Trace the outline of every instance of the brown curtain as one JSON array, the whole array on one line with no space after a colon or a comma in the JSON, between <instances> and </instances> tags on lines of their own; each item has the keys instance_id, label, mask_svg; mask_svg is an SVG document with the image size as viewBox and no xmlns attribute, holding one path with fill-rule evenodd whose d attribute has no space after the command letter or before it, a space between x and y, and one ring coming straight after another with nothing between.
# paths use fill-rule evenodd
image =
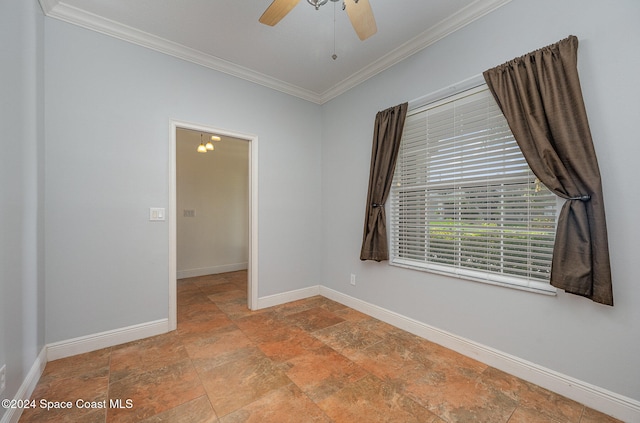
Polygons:
<instances>
[{"instance_id":1,"label":"brown curtain","mask_svg":"<svg viewBox=\"0 0 640 423\"><path fill-rule=\"evenodd\" d=\"M404 125L408 107L408 103L404 103L377 113L374 126L370 173L362 247L360 256L360 260L372 260L379 261L388 260L388 244L386 230L386 218L384 206L390 190Z\"/></svg>"},{"instance_id":2,"label":"brown curtain","mask_svg":"<svg viewBox=\"0 0 640 423\"><path fill-rule=\"evenodd\" d=\"M563 40L484 72L485 79L504 115L524 156L538 179L557 195L567 200L559 215L551 272L551 284L556 287L606 305L613 305L613 299L607 233L600 174L591 136L577 71L577 56L578 40L574 35Z\"/></svg>"}]
</instances>

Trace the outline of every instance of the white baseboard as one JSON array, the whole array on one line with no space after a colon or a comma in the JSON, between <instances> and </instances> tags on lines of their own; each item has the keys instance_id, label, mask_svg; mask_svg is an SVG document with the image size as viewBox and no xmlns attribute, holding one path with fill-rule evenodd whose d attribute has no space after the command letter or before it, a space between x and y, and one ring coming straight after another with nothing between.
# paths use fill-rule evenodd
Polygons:
<instances>
[{"instance_id":1,"label":"white baseboard","mask_svg":"<svg viewBox=\"0 0 640 423\"><path fill-rule=\"evenodd\" d=\"M320 285L310 287L286 292L258 298L258 305L257 309L261 309L279 305L318 295L320 295Z\"/></svg>"},{"instance_id":2,"label":"white baseboard","mask_svg":"<svg viewBox=\"0 0 640 423\"><path fill-rule=\"evenodd\" d=\"M640 401L623 396L522 359L439 329L391 311L355 298L334 290L320 286L320 295L335 301L402 329L503 371L576 401L591 408L626 422L640 422Z\"/></svg>"},{"instance_id":3,"label":"white baseboard","mask_svg":"<svg viewBox=\"0 0 640 423\"><path fill-rule=\"evenodd\" d=\"M58 359L101 349L169 332L168 318L140 324L80 337L68 340L58 342L47 345L46 350L47 361L52 361Z\"/></svg>"},{"instance_id":4,"label":"white baseboard","mask_svg":"<svg viewBox=\"0 0 640 423\"><path fill-rule=\"evenodd\" d=\"M579 380L544 367L453 334L323 286L319 285L264 297L258 298L258 309L270 307L318 295L323 296L414 334L559 394L599 411L626 422L640 422L640 401L635 400ZM168 332L168 318L50 344L43 348L17 393L15 399L29 399L48 361L88 352ZM0 423L16 423L21 414L15 410L9 409L3 417Z\"/></svg>"},{"instance_id":5,"label":"white baseboard","mask_svg":"<svg viewBox=\"0 0 640 423\"><path fill-rule=\"evenodd\" d=\"M192 277L203 276L213 274L225 273L230 272L248 269L248 262L241 263L221 265L202 268L189 269L177 270L177 278L180 279Z\"/></svg>"},{"instance_id":6,"label":"white baseboard","mask_svg":"<svg viewBox=\"0 0 640 423\"><path fill-rule=\"evenodd\" d=\"M76 338L46 345L39 354L15 396L15 400L25 400L30 398L45 368L47 362L75 355L89 352L165 333L169 332L168 319L159 320ZM22 413L22 409L13 409L9 408L3 416L0 423L17 423Z\"/></svg>"},{"instance_id":7,"label":"white baseboard","mask_svg":"<svg viewBox=\"0 0 640 423\"><path fill-rule=\"evenodd\" d=\"M31 396L45 368L47 361L46 345L38 355L18 390L14 398L16 400L28 400ZM8 408L0 421L0 423L17 423L22 413L23 409L19 408Z\"/></svg>"}]
</instances>

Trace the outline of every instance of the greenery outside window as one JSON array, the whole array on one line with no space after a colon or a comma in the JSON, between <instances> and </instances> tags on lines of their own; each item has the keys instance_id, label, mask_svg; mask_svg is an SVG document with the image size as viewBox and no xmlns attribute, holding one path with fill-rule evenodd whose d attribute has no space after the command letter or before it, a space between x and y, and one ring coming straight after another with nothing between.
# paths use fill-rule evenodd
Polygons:
<instances>
[{"instance_id":1,"label":"greenery outside window","mask_svg":"<svg viewBox=\"0 0 640 423\"><path fill-rule=\"evenodd\" d=\"M391 250L390 264L545 293L554 293L556 289L549 284L550 269L555 235L558 198L536 179L526 162L501 112L485 84L408 112L396 166L389 203Z\"/></svg>"}]
</instances>

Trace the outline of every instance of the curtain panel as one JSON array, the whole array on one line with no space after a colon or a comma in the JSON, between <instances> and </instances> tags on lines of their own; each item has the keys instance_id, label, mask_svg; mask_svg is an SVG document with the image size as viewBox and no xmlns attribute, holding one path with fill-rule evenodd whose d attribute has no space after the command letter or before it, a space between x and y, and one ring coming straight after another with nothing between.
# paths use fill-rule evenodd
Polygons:
<instances>
[{"instance_id":1,"label":"curtain panel","mask_svg":"<svg viewBox=\"0 0 640 423\"><path fill-rule=\"evenodd\" d=\"M388 242L386 228L386 215L384 206L389 194L394 172L408 107L408 103L404 103L377 113L375 118L372 148L370 172L362 246L360 256L361 260L371 260L378 261L388 260Z\"/></svg>"},{"instance_id":2,"label":"curtain panel","mask_svg":"<svg viewBox=\"0 0 640 423\"><path fill-rule=\"evenodd\" d=\"M578 76L577 65L578 40L574 35L565 39L484 72L485 79L505 117L530 167L539 180L557 195L567 200L559 214L551 271L551 284L570 293L586 297L596 302L613 306L613 297L607 231L600 173L590 131Z\"/></svg>"}]
</instances>

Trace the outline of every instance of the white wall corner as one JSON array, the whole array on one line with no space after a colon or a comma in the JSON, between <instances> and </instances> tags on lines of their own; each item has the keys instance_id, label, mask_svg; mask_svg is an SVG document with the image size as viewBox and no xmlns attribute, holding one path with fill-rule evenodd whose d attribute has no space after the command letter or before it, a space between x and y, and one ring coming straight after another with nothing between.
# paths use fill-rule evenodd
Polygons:
<instances>
[{"instance_id":1,"label":"white wall corner","mask_svg":"<svg viewBox=\"0 0 640 423\"><path fill-rule=\"evenodd\" d=\"M399 328L472 358L510 374L564 396L596 410L626 422L640 422L640 401L635 400L579 380L517 357L486 346L380 307L320 285L320 295L340 303Z\"/></svg>"},{"instance_id":2,"label":"white wall corner","mask_svg":"<svg viewBox=\"0 0 640 423\"><path fill-rule=\"evenodd\" d=\"M28 400L31 396L45 368L47 361L47 347L45 346L39 353L13 399L20 401L21 400ZM0 421L0 423L17 423L21 416L23 409L19 408L7 408L6 412Z\"/></svg>"}]
</instances>

